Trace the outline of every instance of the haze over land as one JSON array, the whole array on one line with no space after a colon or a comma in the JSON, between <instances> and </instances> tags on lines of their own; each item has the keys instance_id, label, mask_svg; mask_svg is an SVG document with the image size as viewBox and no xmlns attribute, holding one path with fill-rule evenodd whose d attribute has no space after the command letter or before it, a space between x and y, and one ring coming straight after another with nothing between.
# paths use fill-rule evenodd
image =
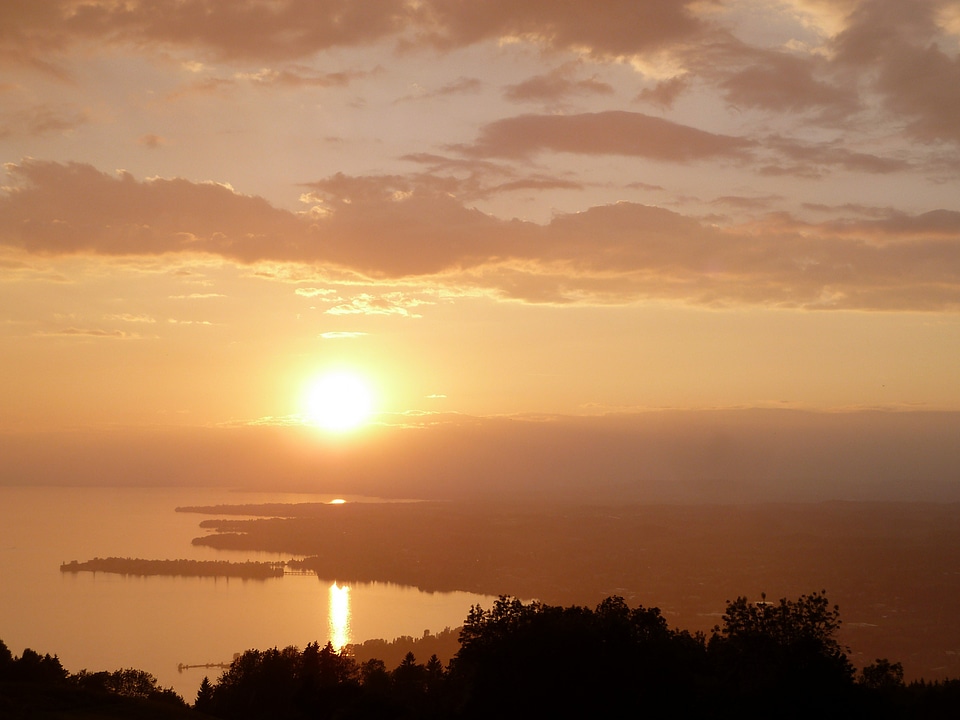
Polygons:
<instances>
[{"instance_id":1,"label":"haze over land","mask_svg":"<svg viewBox=\"0 0 960 720\"><path fill-rule=\"evenodd\" d=\"M348 438L323 435L315 427L231 427L89 430L38 434L12 433L0 438L6 482L34 482L47 484L204 485L360 494L389 498L530 500L547 505L557 502L602 503L626 501L713 502L861 500L956 501L960 496L957 469L960 465L960 414L947 412L896 412L822 413L791 410L668 411L595 417L525 417L474 418L458 416L419 418L416 425L373 427Z\"/></svg>"}]
</instances>

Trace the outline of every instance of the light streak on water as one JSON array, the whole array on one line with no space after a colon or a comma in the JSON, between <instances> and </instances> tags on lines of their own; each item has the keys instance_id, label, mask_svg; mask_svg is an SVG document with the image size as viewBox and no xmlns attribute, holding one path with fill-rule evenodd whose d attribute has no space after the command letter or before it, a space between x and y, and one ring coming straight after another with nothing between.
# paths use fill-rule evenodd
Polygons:
<instances>
[{"instance_id":1,"label":"light streak on water","mask_svg":"<svg viewBox=\"0 0 960 720\"><path fill-rule=\"evenodd\" d=\"M350 642L351 620L350 595L350 586L340 587L336 581L329 587L329 638L335 650L340 651Z\"/></svg>"}]
</instances>

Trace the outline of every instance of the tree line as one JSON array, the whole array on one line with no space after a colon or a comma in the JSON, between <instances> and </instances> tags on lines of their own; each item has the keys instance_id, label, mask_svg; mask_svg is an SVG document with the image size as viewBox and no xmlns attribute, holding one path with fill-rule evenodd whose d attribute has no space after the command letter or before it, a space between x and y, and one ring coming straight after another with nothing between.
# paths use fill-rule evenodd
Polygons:
<instances>
[{"instance_id":1,"label":"tree line","mask_svg":"<svg viewBox=\"0 0 960 720\"><path fill-rule=\"evenodd\" d=\"M0 718L12 720L40 718L62 719L75 718L129 718L165 720L196 717L197 713L172 688L162 688L152 674L135 668L92 672L85 670L72 674L65 669L56 655L41 654L27 647L19 657L13 655L5 643L0 639Z\"/></svg>"},{"instance_id":2,"label":"tree line","mask_svg":"<svg viewBox=\"0 0 960 720\"><path fill-rule=\"evenodd\" d=\"M422 664L411 652L392 670L379 658L358 662L352 655L315 642L304 647L245 651L214 681L204 678L191 712L232 720L260 718L480 718L660 715L726 718L759 715L792 718L806 717L953 718L960 703L960 680L905 683L901 664L882 658L857 672L836 636L841 624L839 609L830 603L823 591L788 600L751 602L743 596L728 602L722 618L709 634L670 628L658 608L631 607L620 597L608 597L594 609L578 606L560 607L503 596L489 609L473 606L461 630L459 650L445 667L435 655ZM9 670L24 660L0 657L0 687ZM65 676L55 681L79 683L78 676ZM47 656L35 666L60 664Z\"/></svg>"}]
</instances>

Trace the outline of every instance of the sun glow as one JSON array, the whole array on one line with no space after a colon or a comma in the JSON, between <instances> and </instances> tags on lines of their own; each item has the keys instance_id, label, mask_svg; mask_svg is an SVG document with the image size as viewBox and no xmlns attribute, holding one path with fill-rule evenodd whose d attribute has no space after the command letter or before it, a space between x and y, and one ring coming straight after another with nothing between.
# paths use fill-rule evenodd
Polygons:
<instances>
[{"instance_id":1,"label":"sun glow","mask_svg":"<svg viewBox=\"0 0 960 720\"><path fill-rule=\"evenodd\" d=\"M307 421L331 431L345 431L353 429L364 423L371 414L373 406L373 396L367 384L358 376L347 372L338 372L326 375L319 379L308 387L304 399Z\"/></svg>"}]
</instances>

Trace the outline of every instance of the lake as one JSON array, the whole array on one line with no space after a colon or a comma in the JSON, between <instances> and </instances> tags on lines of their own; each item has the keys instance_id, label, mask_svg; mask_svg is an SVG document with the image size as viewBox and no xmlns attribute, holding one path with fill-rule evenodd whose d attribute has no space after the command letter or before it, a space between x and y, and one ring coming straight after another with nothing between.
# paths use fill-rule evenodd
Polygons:
<instances>
[{"instance_id":1,"label":"lake","mask_svg":"<svg viewBox=\"0 0 960 720\"><path fill-rule=\"evenodd\" d=\"M178 665L227 662L244 649L307 645L311 641L342 643L436 632L462 623L473 603L490 607L495 598L462 592L428 594L416 588L385 583L337 583L337 578L319 579L314 575L292 575L266 580L175 577L140 577L98 573L60 573L61 562L111 556L162 559L288 560L292 556L250 552L223 552L190 544L192 539L205 533L198 525L207 515L173 512L177 506L274 502L329 502L334 496L243 492L202 488L102 488L0 487L0 637L16 656L27 646L41 653L57 654L70 672L138 668L149 672L192 702L203 675L218 678L220 668L178 670Z\"/></svg>"}]
</instances>

